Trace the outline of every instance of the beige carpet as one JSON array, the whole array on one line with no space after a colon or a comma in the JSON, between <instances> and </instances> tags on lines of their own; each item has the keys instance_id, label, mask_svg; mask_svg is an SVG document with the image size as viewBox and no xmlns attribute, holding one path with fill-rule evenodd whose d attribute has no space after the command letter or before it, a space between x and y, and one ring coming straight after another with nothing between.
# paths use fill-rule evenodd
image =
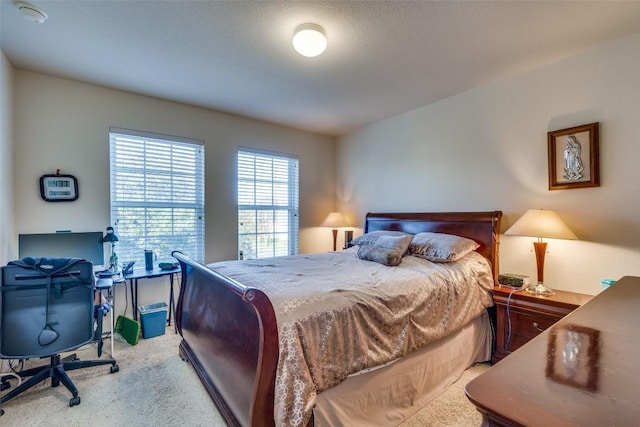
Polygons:
<instances>
[{"instance_id":1,"label":"beige carpet","mask_svg":"<svg viewBox=\"0 0 640 427\"><path fill-rule=\"evenodd\" d=\"M146 340L142 339L133 347L116 335L114 352L120 368L119 372L110 374L110 365L74 371L69 374L79 390L81 405L69 407L70 394L63 385L52 389L48 381L1 405L6 413L0 419L0 426L40 426L45 427L66 426L104 425L141 427L150 426L194 426L221 427L225 424L190 365L182 361L178 355L179 336L174 333L172 328L167 328L166 334ZM459 381L446 392L402 424L402 427L435 426L454 427L477 426L481 425L481 416L464 395L464 384L486 369L487 365L478 365L467 370ZM81 359L95 359L96 352L95 345L89 345L76 352ZM110 352L108 339L105 343L105 353Z\"/></svg>"}]
</instances>

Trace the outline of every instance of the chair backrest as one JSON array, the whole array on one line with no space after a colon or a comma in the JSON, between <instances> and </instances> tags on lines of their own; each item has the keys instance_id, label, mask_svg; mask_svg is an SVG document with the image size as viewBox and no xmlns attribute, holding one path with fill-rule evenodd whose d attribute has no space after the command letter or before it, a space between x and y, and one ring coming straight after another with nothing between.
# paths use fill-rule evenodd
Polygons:
<instances>
[{"instance_id":1,"label":"chair backrest","mask_svg":"<svg viewBox=\"0 0 640 427\"><path fill-rule=\"evenodd\" d=\"M15 261L1 268L0 279L0 358L12 359L50 356L77 348L93 341L93 300L94 276L92 263L81 259L31 259L25 264L26 257L23 261Z\"/></svg>"}]
</instances>

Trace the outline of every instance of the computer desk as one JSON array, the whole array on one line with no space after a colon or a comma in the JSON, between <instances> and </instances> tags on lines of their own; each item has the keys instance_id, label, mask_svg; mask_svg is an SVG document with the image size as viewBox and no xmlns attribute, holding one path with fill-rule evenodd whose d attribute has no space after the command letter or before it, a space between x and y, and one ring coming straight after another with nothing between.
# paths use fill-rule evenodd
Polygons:
<instances>
[{"instance_id":1,"label":"computer desk","mask_svg":"<svg viewBox=\"0 0 640 427\"><path fill-rule=\"evenodd\" d=\"M153 270L139 269L134 269L131 273L123 275L123 278L129 282L132 302L132 311L133 319L137 321L138 319L138 281L141 279L150 279L168 276L170 281L170 291L168 315L168 325L171 326L171 318L175 313L174 284L174 275L181 272L180 267L169 269L161 269L155 266Z\"/></svg>"}]
</instances>

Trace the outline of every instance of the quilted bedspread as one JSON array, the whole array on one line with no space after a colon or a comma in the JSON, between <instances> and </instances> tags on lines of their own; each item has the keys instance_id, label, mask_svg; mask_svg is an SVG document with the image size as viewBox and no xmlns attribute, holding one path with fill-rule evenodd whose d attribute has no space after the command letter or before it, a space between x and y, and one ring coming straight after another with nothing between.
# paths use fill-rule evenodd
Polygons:
<instances>
[{"instance_id":1,"label":"quilted bedspread","mask_svg":"<svg viewBox=\"0 0 640 427\"><path fill-rule=\"evenodd\" d=\"M490 294L493 283L490 266L484 257L474 252L455 262L437 263L406 255L399 266L389 267L373 262L358 259L353 248L345 251L254 260L217 262L208 266L245 285L262 290L270 298L277 317L279 338L279 359L276 377L274 410L276 426L304 426L310 419L317 394L336 385L352 374L387 363L461 328L493 303Z\"/></svg>"}]
</instances>

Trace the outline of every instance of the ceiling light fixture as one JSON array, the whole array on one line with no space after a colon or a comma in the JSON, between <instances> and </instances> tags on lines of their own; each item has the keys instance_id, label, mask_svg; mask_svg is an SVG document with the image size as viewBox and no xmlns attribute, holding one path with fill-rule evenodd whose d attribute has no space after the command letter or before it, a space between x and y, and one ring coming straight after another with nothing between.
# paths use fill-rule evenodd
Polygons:
<instances>
[{"instance_id":1,"label":"ceiling light fixture","mask_svg":"<svg viewBox=\"0 0 640 427\"><path fill-rule=\"evenodd\" d=\"M26 20L42 24L48 19L47 13L43 10L29 3L25 2L17 2L16 6Z\"/></svg>"},{"instance_id":2,"label":"ceiling light fixture","mask_svg":"<svg viewBox=\"0 0 640 427\"><path fill-rule=\"evenodd\" d=\"M319 25L311 23L305 23L296 27L292 41L294 49L300 54L307 57L314 57L323 53L327 46L327 40L325 36L323 28Z\"/></svg>"}]
</instances>

